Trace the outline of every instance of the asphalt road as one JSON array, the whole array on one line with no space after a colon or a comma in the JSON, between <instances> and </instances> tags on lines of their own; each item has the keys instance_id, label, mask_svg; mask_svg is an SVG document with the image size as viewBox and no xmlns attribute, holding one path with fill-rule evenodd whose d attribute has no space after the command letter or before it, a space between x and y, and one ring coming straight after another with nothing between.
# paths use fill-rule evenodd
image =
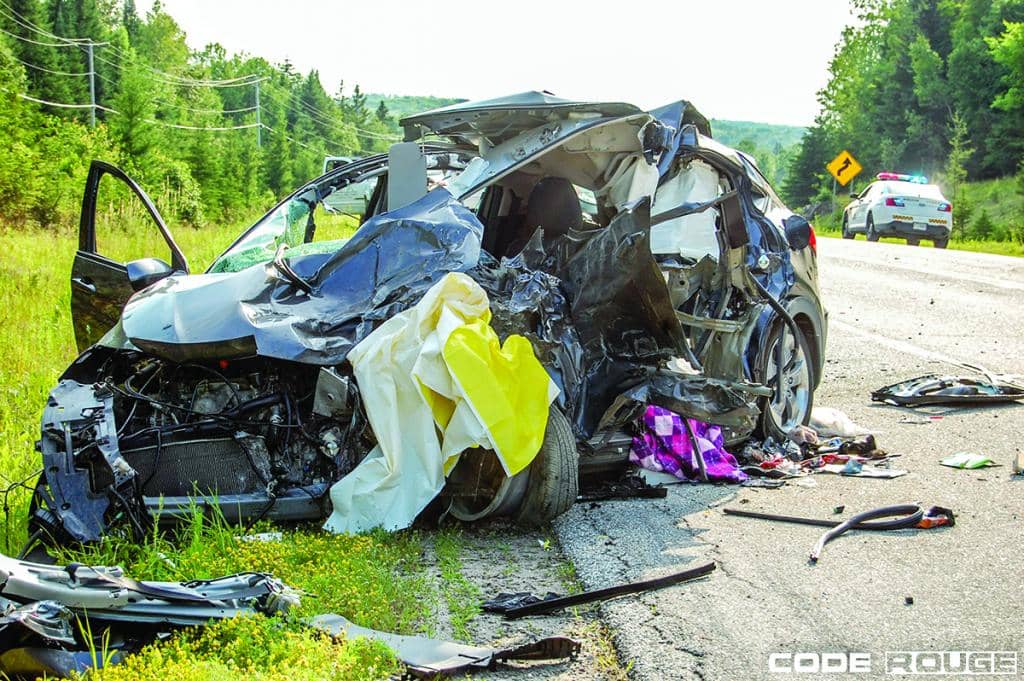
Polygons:
<instances>
[{"instance_id":1,"label":"asphalt road","mask_svg":"<svg viewBox=\"0 0 1024 681\"><path fill-rule=\"evenodd\" d=\"M910 474L894 480L868 480L821 474L777 490L705 485L675 485L665 500L605 502L596 507L580 504L556 524L557 535L586 587L595 588L715 561L720 568L704 581L604 603L600 610L620 655L636 679L703 679L900 678L887 673L887 651L1018 651L1024 671L1024 553L1024 481L1012 477L1012 460L1024 445L1024 405L945 411L942 419L925 424L901 422L921 413L870 403L871 389L930 372L957 371L952 362L967 362L997 371L1024 374L1024 259L859 241L819 240L821 286L832 317L824 379L816 395L817 405L836 407L875 432L883 449L903 455L894 464ZM817 566L807 561L820 529L723 516L721 506L805 516L844 518L855 512L897 503L947 506L958 512L955 528L889 533L851 533L828 544ZM789 674L768 672L771 653L870 653L870 673ZM940 467L938 458L960 450L985 453L1002 465L977 472ZM832 515L838 504L847 507L844 515Z\"/></svg>"}]
</instances>

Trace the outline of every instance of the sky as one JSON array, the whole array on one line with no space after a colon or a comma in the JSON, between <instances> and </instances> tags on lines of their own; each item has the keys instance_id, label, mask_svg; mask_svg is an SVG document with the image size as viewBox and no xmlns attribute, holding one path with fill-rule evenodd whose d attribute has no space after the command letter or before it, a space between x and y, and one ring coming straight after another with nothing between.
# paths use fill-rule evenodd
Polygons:
<instances>
[{"instance_id":1,"label":"sky","mask_svg":"<svg viewBox=\"0 0 1024 681\"><path fill-rule=\"evenodd\" d=\"M847 0L703 0L594 2L450 0L438 2L287 0L162 0L163 7L181 24L193 49L217 41L230 52L248 52L278 64L287 59L302 73L317 68L326 91L335 94L342 79L348 93L357 82L364 92L482 99L529 90L546 90L567 98L630 102L647 109L678 99L688 99L707 117L809 126L818 110L816 92L827 83L827 67L843 27L852 21ZM141 15L150 9L153 0L136 0Z\"/></svg>"}]
</instances>

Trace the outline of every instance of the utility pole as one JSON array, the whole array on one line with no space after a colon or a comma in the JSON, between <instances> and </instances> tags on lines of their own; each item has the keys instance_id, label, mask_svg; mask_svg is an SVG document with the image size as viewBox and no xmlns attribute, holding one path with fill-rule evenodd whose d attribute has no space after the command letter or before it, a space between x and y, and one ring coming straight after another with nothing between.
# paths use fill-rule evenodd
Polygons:
<instances>
[{"instance_id":1,"label":"utility pole","mask_svg":"<svg viewBox=\"0 0 1024 681\"><path fill-rule=\"evenodd\" d=\"M261 119L260 96L260 80L256 80L254 84L255 90L256 123L257 129L257 141L258 147L262 147L262 126Z\"/></svg>"},{"instance_id":2,"label":"utility pole","mask_svg":"<svg viewBox=\"0 0 1024 681\"><path fill-rule=\"evenodd\" d=\"M87 44L89 78L90 92L90 127L95 129L96 123L96 101L95 78L95 74L93 54L94 43L90 40Z\"/></svg>"}]
</instances>

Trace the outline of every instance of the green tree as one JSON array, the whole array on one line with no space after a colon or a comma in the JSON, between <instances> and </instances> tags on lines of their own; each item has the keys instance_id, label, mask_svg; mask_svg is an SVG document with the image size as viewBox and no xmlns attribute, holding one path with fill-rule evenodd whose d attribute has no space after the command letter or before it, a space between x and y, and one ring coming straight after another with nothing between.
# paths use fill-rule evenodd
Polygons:
<instances>
[{"instance_id":1,"label":"green tree","mask_svg":"<svg viewBox=\"0 0 1024 681\"><path fill-rule=\"evenodd\" d=\"M992 105L1005 111L1024 110L1024 23L1016 22L1004 22L1005 30L1000 36L987 38L986 42L994 61L1004 67L1006 73L1001 81L1007 88L997 95Z\"/></svg>"},{"instance_id":2,"label":"green tree","mask_svg":"<svg viewBox=\"0 0 1024 681\"><path fill-rule=\"evenodd\" d=\"M152 80L142 65L131 54L120 79L120 89L113 101L113 108L120 113L111 117L110 128L114 138L119 145L128 164L138 171L146 172L152 167L147 163L150 154L161 140L153 121L156 115L157 91Z\"/></svg>"},{"instance_id":3,"label":"green tree","mask_svg":"<svg viewBox=\"0 0 1024 681\"><path fill-rule=\"evenodd\" d=\"M969 129L965 120L959 113L954 113L950 127L950 149L945 169L945 177L954 207L953 216L953 238L962 238L965 232L965 228L971 217L972 210L966 199L963 190L968 175L966 163L973 153L969 140Z\"/></svg>"}]
</instances>

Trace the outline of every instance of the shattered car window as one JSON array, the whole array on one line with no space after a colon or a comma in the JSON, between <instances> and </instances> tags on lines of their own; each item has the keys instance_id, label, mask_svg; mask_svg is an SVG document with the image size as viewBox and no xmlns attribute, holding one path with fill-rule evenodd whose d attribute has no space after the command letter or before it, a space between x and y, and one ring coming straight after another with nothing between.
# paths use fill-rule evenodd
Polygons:
<instances>
[{"instance_id":1,"label":"shattered car window","mask_svg":"<svg viewBox=\"0 0 1024 681\"><path fill-rule=\"evenodd\" d=\"M329 253L338 249L347 239L314 238L318 231L323 235L324 218L342 218L337 207L353 205L357 193L347 192L339 201L333 202L318 198L318 187L312 187L277 207L238 243L218 259L210 269L210 273L236 272L256 264L270 261L280 246L285 245L290 249L290 256L317 253ZM363 193L367 191L364 182L346 186L344 190L354 187L356 192ZM336 188L330 188L329 198L339 193Z\"/></svg>"}]
</instances>

